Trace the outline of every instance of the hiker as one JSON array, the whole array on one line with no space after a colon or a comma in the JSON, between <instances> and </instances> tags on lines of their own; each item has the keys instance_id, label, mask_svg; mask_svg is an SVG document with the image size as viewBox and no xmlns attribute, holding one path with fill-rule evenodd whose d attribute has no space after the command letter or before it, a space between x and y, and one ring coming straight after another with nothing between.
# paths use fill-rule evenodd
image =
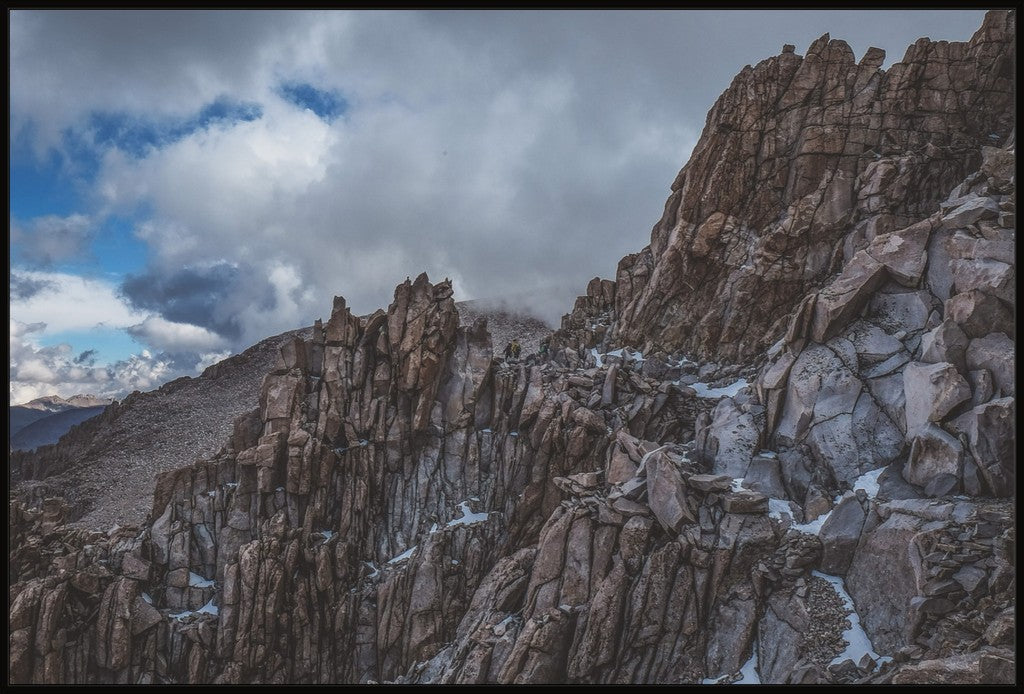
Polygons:
<instances>
[{"instance_id":1,"label":"hiker","mask_svg":"<svg viewBox=\"0 0 1024 694\"><path fill-rule=\"evenodd\" d=\"M521 353L521 347L519 343L517 338L514 338L511 344L512 350L513 359L517 361L520 359Z\"/></svg>"},{"instance_id":2,"label":"hiker","mask_svg":"<svg viewBox=\"0 0 1024 694\"><path fill-rule=\"evenodd\" d=\"M549 346L549 342L548 338L541 341L539 348L539 354L541 358L545 358L548 353Z\"/></svg>"},{"instance_id":3,"label":"hiker","mask_svg":"<svg viewBox=\"0 0 1024 694\"><path fill-rule=\"evenodd\" d=\"M504 350L504 357L506 361L511 361L513 357L514 353L513 342L509 342Z\"/></svg>"}]
</instances>

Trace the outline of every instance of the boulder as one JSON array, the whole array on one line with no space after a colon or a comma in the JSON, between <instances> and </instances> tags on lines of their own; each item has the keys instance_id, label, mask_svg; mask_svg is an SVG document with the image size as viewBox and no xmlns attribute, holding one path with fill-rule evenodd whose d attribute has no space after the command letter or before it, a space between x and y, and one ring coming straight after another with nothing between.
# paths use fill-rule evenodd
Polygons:
<instances>
[{"instance_id":1,"label":"boulder","mask_svg":"<svg viewBox=\"0 0 1024 694\"><path fill-rule=\"evenodd\" d=\"M828 574L844 576L849 569L865 520L865 513L855 494L847 493L835 507L821 528L819 534L822 544L821 570Z\"/></svg>"},{"instance_id":2,"label":"boulder","mask_svg":"<svg viewBox=\"0 0 1024 694\"><path fill-rule=\"evenodd\" d=\"M945 315L960 325L965 334L971 338L979 338L994 332L1013 333L1014 320L1011 312L999 299L978 289L973 289L953 296L945 302Z\"/></svg>"},{"instance_id":3,"label":"boulder","mask_svg":"<svg viewBox=\"0 0 1024 694\"><path fill-rule=\"evenodd\" d=\"M966 227L983 219L993 219L997 217L999 212L998 203L990 197L974 196L962 203L945 214L942 218L942 226L946 229L956 229Z\"/></svg>"},{"instance_id":4,"label":"boulder","mask_svg":"<svg viewBox=\"0 0 1024 694\"><path fill-rule=\"evenodd\" d=\"M951 431L966 436L970 455L992 494L999 497L1013 495L1015 482L1015 445L1014 424L1015 400L1011 397L1005 397L979 405L951 421L949 427Z\"/></svg>"},{"instance_id":5,"label":"boulder","mask_svg":"<svg viewBox=\"0 0 1024 694\"><path fill-rule=\"evenodd\" d=\"M937 477L943 475L950 475L959 480L962 473L964 450L958 439L933 423L927 423L921 427L913 438L910 453L903 470L903 476L910 483L924 487Z\"/></svg>"},{"instance_id":6,"label":"boulder","mask_svg":"<svg viewBox=\"0 0 1024 694\"><path fill-rule=\"evenodd\" d=\"M965 378L958 372L955 366L949 363L925 364L913 361L905 368L903 376L906 405L906 421L908 437L914 435L928 423L940 421L959 404L970 399L971 389Z\"/></svg>"},{"instance_id":7,"label":"boulder","mask_svg":"<svg viewBox=\"0 0 1024 694\"><path fill-rule=\"evenodd\" d=\"M966 349L965 358L966 365L969 370L985 369L992 374L997 397L1010 396L1015 395L1015 343L1006 334L999 332L993 332L983 337L972 339Z\"/></svg>"},{"instance_id":8,"label":"boulder","mask_svg":"<svg viewBox=\"0 0 1024 694\"><path fill-rule=\"evenodd\" d=\"M969 340L957 323L947 318L938 326L923 335L921 341L921 361L929 364L944 362L948 362L963 370L965 363L965 354Z\"/></svg>"},{"instance_id":9,"label":"boulder","mask_svg":"<svg viewBox=\"0 0 1024 694\"><path fill-rule=\"evenodd\" d=\"M668 457L656 453L649 458L645 464L647 475L648 505L661 525L670 533L678 533L684 524L696 522L696 518L688 504L685 484L677 467Z\"/></svg>"}]
</instances>

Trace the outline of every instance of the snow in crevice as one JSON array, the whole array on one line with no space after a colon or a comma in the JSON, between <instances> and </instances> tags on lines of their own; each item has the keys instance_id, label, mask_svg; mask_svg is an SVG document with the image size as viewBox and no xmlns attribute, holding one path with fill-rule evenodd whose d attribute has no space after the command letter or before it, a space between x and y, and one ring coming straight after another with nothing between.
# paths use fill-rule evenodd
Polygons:
<instances>
[{"instance_id":1,"label":"snow in crevice","mask_svg":"<svg viewBox=\"0 0 1024 694\"><path fill-rule=\"evenodd\" d=\"M387 564L396 564L405 560L409 559L413 553L417 548L418 545L414 545L408 549L400 554L387 561Z\"/></svg>"},{"instance_id":2,"label":"snow in crevice","mask_svg":"<svg viewBox=\"0 0 1024 694\"><path fill-rule=\"evenodd\" d=\"M660 451L666 448L668 444L666 444L652 450L644 454L641 459L638 470L644 470L647 462L651 456Z\"/></svg>"},{"instance_id":3,"label":"snow in crevice","mask_svg":"<svg viewBox=\"0 0 1024 694\"><path fill-rule=\"evenodd\" d=\"M844 606L850 613L847 618L851 626L843 632L842 638L847 644L846 649L832 660L830 664L838 664L848 659L858 664L865 654L869 656L880 664L892 659L888 656L883 657L874 651L869 638L862 627L852 599L846 590L842 577L825 574L817 570L813 570L811 575L824 579L830 583L838 596L843 600Z\"/></svg>"},{"instance_id":4,"label":"snow in crevice","mask_svg":"<svg viewBox=\"0 0 1024 694\"><path fill-rule=\"evenodd\" d=\"M147 603L151 605L153 604L153 600L151 596L147 593L142 591L141 595L142 599Z\"/></svg>"},{"instance_id":5,"label":"snow in crevice","mask_svg":"<svg viewBox=\"0 0 1024 694\"><path fill-rule=\"evenodd\" d=\"M189 616L203 614L209 614L215 616L219 615L219 608L214 603L212 597L208 602L197 610L194 611L186 610L179 613L170 614L169 617L176 620L181 620Z\"/></svg>"},{"instance_id":6,"label":"snow in crevice","mask_svg":"<svg viewBox=\"0 0 1024 694\"><path fill-rule=\"evenodd\" d=\"M831 515L832 510L829 511L820 515L816 518L803 524L795 524L791 526L791 528L800 532L813 535L818 535L822 527Z\"/></svg>"},{"instance_id":7,"label":"snow in crevice","mask_svg":"<svg viewBox=\"0 0 1024 694\"><path fill-rule=\"evenodd\" d=\"M239 486L237 482L228 482L224 484L226 485L225 486L229 488L236 488Z\"/></svg>"},{"instance_id":8,"label":"snow in crevice","mask_svg":"<svg viewBox=\"0 0 1024 694\"><path fill-rule=\"evenodd\" d=\"M489 514L485 512L481 513L473 513L470 508L467 501L462 501L458 506L462 513L462 517L451 520L447 523L445 527L453 527L461 525L471 525L487 521Z\"/></svg>"},{"instance_id":9,"label":"snow in crevice","mask_svg":"<svg viewBox=\"0 0 1024 694\"><path fill-rule=\"evenodd\" d=\"M789 501L771 498L769 500L769 517L780 520L782 519L783 514L788 515L791 519L793 515Z\"/></svg>"},{"instance_id":10,"label":"snow in crevice","mask_svg":"<svg viewBox=\"0 0 1024 694\"><path fill-rule=\"evenodd\" d=\"M366 561L362 562L370 569L372 573L370 573L367 577L371 579L375 578L380 575L380 571L374 563Z\"/></svg>"},{"instance_id":11,"label":"snow in crevice","mask_svg":"<svg viewBox=\"0 0 1024 694\"><path fill-rule=\"evenodd\" d=\"M730 684L757 685L762 684L758 670L757 643L756 631L755 636L752 642L751 656L743 665L739 671L740 677ZM706 678L701 681L701 684L719 684L724 682L729 677L729 673L716 678Z\"/></svg>"},{"instance_id":12,"label":"snow in crevice","mask_svg":"<svg viewBox=\"0 0 1024 694\"><path fill-rule=\"evenodd\" d=\"M196 588L208 588L214 586L214 581L210 579L207 579L191 571L189 573L189 586Z\"/></svg>"},{"instance_id":13,"label":"snow in crevice","mask_svg":"<svg viewBox=\"0 0 1024 694\"><path fill-rule=\"evenodd\" d=\"M620 348L619 349L607 352L604 356L617 357L623 359L624 361L641 362L645 360L641 351L634 352Z\"/></svg>"},{"instance_id":14,"label":"snow in crevice","mask_svg":"<svg viewBox=\"0 0 1024 694\"><path fill-rule=\"evenodd\" d=\"M591 348L591 355L593 355L595 359L596 365L599 368L603 367L603 360L601 355L596 348Z\"/></svg>"},{"instance_id":15,"label":"snow in crevice","mask_svg":"<svg viewBox=\"0 0 1024 694\"><path fill-rule=\"evenodd\" d=\"M770 450L764 449L757 452L756 456L767 458L775 459L778 457L776 452Z\"/></svg>"},{"instance_id":16,"label":"snow in crevice","mask_svg":"<svg viewBox=\"0 0 1024 694\"><path fill-rule=\"evenodd\" d=\"M858 489L863 489L866 493L869 499L873 499L877 496L879 489L878 477L885 470L887 466L882 467L865 473L856 479L853 485L854 492Z\"/></svg>"},{"instance_id":17,"label":"snow in crevice","mask_svg":"<svg viewBox=\"0 0 1024 694\"><path fill-rule=\"evenodd\" d=\"M690 384L689 387L693 389L698 397L708 399L715 399L725 397L733 397L739 393L739 391L748 386L749 382L744 379L739 379L730 385L717 388L712 388L706 383L701 382Z\"/></svg>"},{"instance_id":18,"label":"snow in crevice","mask_svg":"<svg viewBox=\"0 0 1024 694\"><path fill-rule=\"evenodd\" d=\"M731 483L730 487L732 491L739 491L743 490L742 484L745 478L734 478Z\"/></svg>"},{"instance_id":19,"label":"snow in crevice","mask_svg":"<svg viewBox=\"0 0 1024 694\"><path fill-rule=\"evenodd\" d=\"M327 529L323 529L316 532L316 534L322 536L325 542L329 540L334 536L335 532L331 530Z\"/></svg>"},{"instance_id":20,"label":"snow in crevice","mask_svg":"<svg viewBox=\"0 0 1024 694\"><path fill-rule=\"evenodd\" d=\"M748 660L742 667L740 671L741 678L733 683L750 684L761 684L758 669L757 644L756 646L756 640L752 647L752 651L751 656Z\"/></svg>"}]
</instances>

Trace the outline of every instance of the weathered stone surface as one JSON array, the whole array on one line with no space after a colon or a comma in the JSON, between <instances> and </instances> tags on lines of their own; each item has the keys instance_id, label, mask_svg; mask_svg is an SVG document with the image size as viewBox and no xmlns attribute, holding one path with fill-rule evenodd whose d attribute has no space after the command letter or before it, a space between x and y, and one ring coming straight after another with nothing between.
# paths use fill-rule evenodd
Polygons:
<instances>
[{"instance_id":1,"label":"weathered stone surface","mask_svg":"<svg viewBox=\"0 0 1024 694\"><path fill-rule=\"evenodd\" d=\"M966 436L970 455L985 481L991 494L998 496L1012 495L1014 489L1015 471L1013 422L1015 410L1015 399L1007 397L994 400L977 406L950 422L949 426L952 431Z\"/></svg>"},{"instance_id":2,"label":"weathered stone surface","mask_svg":"<svg viewBox=\"0 0 1024 694\"><path fill-rule=\"evenodd\" d=\"M694 523L696 519L688 503L685 484L679 471L671 460L666 456L655 454L646 462L649 505L656 518L667 531L678 534L684 523Z\"/></svg>"},{"instance_id":3,"label":"weathered stone surface","mask_svg":"<svg viewBox=\"0 0 1024 694\"><path fill-rule=\"evenodd\" d=\"M1006 334L997 332L971 340L965 351L965 360L968 370L976 370L983 369L992 374L996 390L995 397L1011 396L1015 395L1015 344Z\"/></svg>"},{"instance_id":4,"label":"weathered stone surface","mask_svg":"<svg viewBox=\"0 0 1024 694\"><path fill-rule=\"evenodd\" d=\"M973 289L954 296L945 302L945 315L959 324L966 335L971 338L979 338L994 332L1013 333L1013 315L999 299L992 295L977 289Z\"/></svg>"},{"instance_id":5,"label":"weathered stone surface","mask_svg":"<svg viewBox=\"0 0 1024 694\"><path fill-rule=\"evenodd\" d=\"M909 457L903 469L903 476L908 482L923 487L927 485L935 478L942 475L950 475L958 480L962 474L964 450L958 439L933 423L928 423L919 428L913 438Z\"/></svg>"},{"instance_id":6,"label":"weathered stone surface","mask_svg":"<svg viewBox=\"0 0 1024 694\"><path fill-rule=\"evenodd\" d=\"M860 537L865 518L864 510L855 495L849 493L838 503L822 526L819 534L822 544L821 570L828 574L845 575L853 559L853 555Z\"/></svg>"},{"instance_id":7,"label":"weathered stone surface","mask_svg":"<svg viewBox=\"0 0 1024 694\"><path fill-rule=\"evenodd\" d=\"M906 422L908 437L917 434L927 423L942 421L957 405L970 399L971 389L965 378L959 373L954 365L947 363L926 364L909 363L903 373L904 390L906 401Z\"/></svg>"},{"instance_id":8,"label":"weathered stone surface","mask_svg":"<svg viewBox=\"0 0 1024 694\"><path fill-rule=\"evenodd\" d=\"M953 364L962 370L965 365L965 354L969 341L967 337L956 322L947 319L938 326L922 336L921 343L921 361L930 364L945 362Z\"/></svg>"},{"instance_id":9,"label":"weathered stone surface","mask_svg":"<svg viewBox=\"0 0 1024 694\"><path fill-rule=\"evenodd\" d=\"M964 228L983 219L991 219L996 217L999 211L998 204L989 197L974 196L967 200L943 216L942 221L943 226L948 229Z\"/></svg>"}]
</instances>

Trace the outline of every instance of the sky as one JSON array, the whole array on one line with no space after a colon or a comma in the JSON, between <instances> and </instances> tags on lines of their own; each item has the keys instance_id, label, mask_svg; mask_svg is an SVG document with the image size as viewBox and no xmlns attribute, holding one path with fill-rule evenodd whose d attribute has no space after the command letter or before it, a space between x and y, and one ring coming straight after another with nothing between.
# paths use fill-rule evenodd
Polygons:
<instances>
[{"instance_id":1,"label":"sky","mask_svg":"<svg viewBox=\"0 0 1024 694\"><path fill-rule=\"evenodd\" d=\"M271 335L328 319L333 296L342 295L357 314L387 306L397 284L426 270L432 281L451 278L457 300L518 296L553 326L593 276L613 277L618 259L647 245L672 183L700 135L707 112L737 72L794 44L798 54L824 33L848 41L858 58L872 45L887 50L887 68L919 37L966 41L981 24L983 11L192 11L14 11L10 16L10 403L47 395L86 393L118 398L202 369Z\"/></svg>"}]
</instances>

